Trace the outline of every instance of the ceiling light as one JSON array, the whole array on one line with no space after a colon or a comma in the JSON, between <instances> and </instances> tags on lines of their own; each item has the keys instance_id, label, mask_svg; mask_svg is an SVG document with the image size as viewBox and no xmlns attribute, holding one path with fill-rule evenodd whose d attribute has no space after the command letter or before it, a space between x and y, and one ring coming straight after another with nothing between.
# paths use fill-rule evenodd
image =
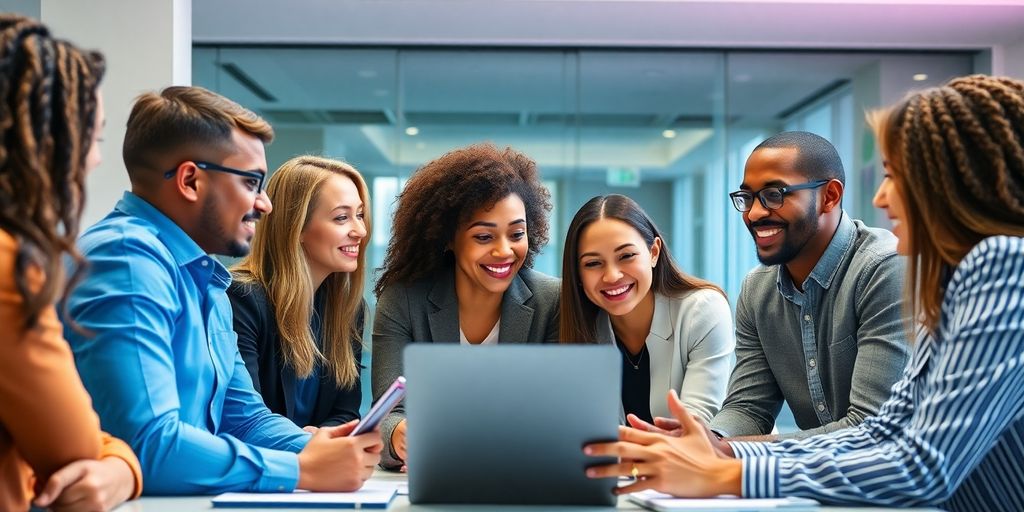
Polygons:
<instances>
[{"instance_id":1,"label":"ceiling light","mask_svg":"<svg viewBox=\"0 0 1024 512\"><path fill-rule=\"evenodd\" d=\"M412 126L405 128L405 131L406 135L410 136L414 136L418 135L419 131L420 130L416 127Z\"/></svg>"},{"instance_id":2,"label":"ceiling light","mask_svg":"<svg viewBox=\"0 0 1024 512\"><path fill-rule=\"evenodd\" d=\"M923 73L917 73L919 74L914 74L912 78L913 78L914 81L923 81L928 79L928 75Z\"/></svg>"},{"instance_id":3,"label":"ceiling light","mask_svg":"<svg viewBox=\"0 0 1024 512\"><path fill-rule=\"evenodd\" d=\"M677 132L671 129L667 129L662 132L662 136L665 138L670 139L674 138L677 136Z\"/></svg>"}]
</instances>

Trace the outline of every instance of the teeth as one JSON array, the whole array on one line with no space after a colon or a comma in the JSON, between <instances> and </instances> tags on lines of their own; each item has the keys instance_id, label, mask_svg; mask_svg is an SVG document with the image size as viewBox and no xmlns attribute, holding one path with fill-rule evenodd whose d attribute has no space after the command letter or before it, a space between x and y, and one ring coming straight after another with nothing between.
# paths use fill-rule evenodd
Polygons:
<instances>
[{"instance_id":1,"label":"teeth","mask_svg":"<svg viewBox=\"0 0 1024 512\"><path fill-rule=\"evenodd\" d=\"M358 254L359 246L357 245L352 245L354 246L349 246L341 247L341 251L347 253L354 254Z\"/></svg>"},{"instance_id":2,"label":"teeth","mask_svg":"<svg viewBox=\"0 0 1024 512\"><path fill-rule=\"evenodd\" d=\"M617 296L622 294L629 290L631 285L627 285L611 290L605 290L604 293L611 296Z\"/></svg>"},{"instance_id":3,"label":"teeth","mask_svg":"<svg viewBox=\"0 0 1024 512\"><path fill-rule=\"evenodd\" d=\"M757 236L761 238L765 238L773 236L781 232L781 228L772 228L774 229L760 230L756 230Z\"/></svg>"},{"instance_id":4,"label":"teeth","mask_svg":"<svg viewBox=\"0 0 1024 512\"><path fill-rule=\"evenodd\" d=\"M251 220L248 221L243 221L243 225L244 224L249 227L255 227L257 221Z\"/></svg>"},{"instance_id":5,"label":"teeth","mask_svg":"<svg viewBox=\"0 0 1024 512\"><path fill-rule=\"evenodd\" d=\"M501 267L497 267L485 265L485 268L489 271L498 274L502 274L506 272L511 268L511 264Z\"/></svg>"}]
</instances>

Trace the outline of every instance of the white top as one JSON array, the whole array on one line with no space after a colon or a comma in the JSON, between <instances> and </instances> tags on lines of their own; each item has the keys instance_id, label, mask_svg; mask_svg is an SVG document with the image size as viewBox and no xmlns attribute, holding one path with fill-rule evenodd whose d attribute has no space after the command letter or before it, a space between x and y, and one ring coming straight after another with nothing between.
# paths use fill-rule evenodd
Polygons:
<instances>
[{"instance_id":1,"label":"white top","mask_svg":"<svg viewBox=\"0 0 1024 512\"><path fill-rule=\"evenodd\" d=\"M499 334L500 316L498 320L494 325L489 333L478 345L494 345L498 343ZM475 345L469 342L460 326L459 332L460 336L460 345Z\"/></svg>"}]
</instances>

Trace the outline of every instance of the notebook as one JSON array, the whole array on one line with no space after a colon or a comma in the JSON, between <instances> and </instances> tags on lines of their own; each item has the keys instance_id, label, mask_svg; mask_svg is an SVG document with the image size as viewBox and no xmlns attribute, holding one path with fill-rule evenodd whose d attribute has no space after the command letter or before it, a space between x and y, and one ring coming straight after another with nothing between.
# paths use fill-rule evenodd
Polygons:
<instances>
[{"instance_id":1,"label":"notebook","mask_svg":"<svg viewBox=\"0 0 1024 512\"><path fill-rule=\"evenodd\" d=\"M670 495L649 490L628 495L628 500L643 507L660 512L691 511L739 511L782 510L786 512L792 512L818 510L820 505L817 501L805 498L747 499L730 496L724 496L708 499L676 498Z\"/></svg>"},{"instance_id":2,"label":"notebook","mask_svg":"<svg viewBox=\"0 0 1024 512\"><path fill-rule=\"evenodd\" d=\"M346 493L297 491L289 493L224 493L212 499L213 506L219 508L249 508L253 507L294 508L341 508L364 509L386 509L396 495L398 487L397 483L368 482L361 490Z\"/></svg>"}]
</instances>

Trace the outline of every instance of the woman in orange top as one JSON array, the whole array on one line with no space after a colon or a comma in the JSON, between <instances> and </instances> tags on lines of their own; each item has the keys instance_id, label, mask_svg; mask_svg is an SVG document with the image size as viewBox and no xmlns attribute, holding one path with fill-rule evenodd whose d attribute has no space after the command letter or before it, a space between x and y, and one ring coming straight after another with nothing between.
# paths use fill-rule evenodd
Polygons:
<instances>
[{"instance_id":1,"label":"woman in orange top","mask_svg":"<svg viewBox=\"0 0 1024 512\"><path fill-rule=\"evenodd\" d=\"M102 433L89 397L80 380L53 303L61 296L65 278L61 259L66 254L80 261L74 246L82 204L85 172L99 164L98 136L104 119L98 85L105 67L100 54L82 51L66 42L53 39L46 28L33 19L0 14L0 139L5 143L0 149L0 323L4 330L0 337L0 510L26 510L35 492L35 505L56 510L106 510L141 493L141 474L136 457L125 443Z\"/></svg>"}]
</instances>

